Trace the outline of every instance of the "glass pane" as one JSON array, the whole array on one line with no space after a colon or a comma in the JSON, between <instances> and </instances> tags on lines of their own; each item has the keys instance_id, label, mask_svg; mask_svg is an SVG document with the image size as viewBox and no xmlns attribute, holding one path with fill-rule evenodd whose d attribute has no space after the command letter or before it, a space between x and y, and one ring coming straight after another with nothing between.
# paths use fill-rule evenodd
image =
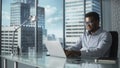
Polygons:
<instances>
[{"instance_id":1,"label":"glass pane","mask_svg":"<svg viewBox=\"0 0 120 68\"><path fill-rule=\"evenodd\" d=\"M66 46L70 46L75 45L77 41L78 41L80 36L84 33L85 29L84 24L84 17L85 13L92 11L98 12L100 15L101 18L101 5L99 0L59 0L13 0L7 1L9 0L3 0L2 3L2 43L2 53L4 53L11 54L15 48L15 50L19 50L20 54L24 53L31 54L31 51L33 54L37 52L39 53L47 50L45 46L45 40L55 40L59 41L62 45L64 48L64 41ZM20 49L17 49L18 48Z\"/></svg>"},{"instance_id":2,"label":"glass pane","mask_svg":"<svg viewBox=\"0 0 120 68\"><path fill-rule=\"evenodd\" d=\"M63 1L61 0L60 1L54 0L13 0L7 1L9 0L3 0L2 3L2 54L21 54L25 54L32 55L30 54L40 53L47 50L45 46L45 41L46 39L51 40L55 40L59 41L63 46Z\"/></svg>"},{"instance_id":3,"label":"glass pane","mask_svg":"<svg viewBox=\"0 0 120 68\"><path fill-rule=\"evenodd\" d=\"M45 11L44 7L39 6L39 1L37 0L13 0L7 1L9 0L3 0L2 3L2 54L14 54L18 55L19 54L23 54L25 53L29 55L30 54L41 53L43 50L43 37L46 33L45 24Z\"/></svg>"},{"instance_id":4,"label":"glass pane","mask_svg":"<svg viewBox=\"0 0 120 68\"><path fill-rule=\"evenodd\" d=\"M85 13L91 12L92 11L96 12L100 14L100 18L101 16L101 5L100 0L65 0L65 7L64 5L65 9L65 21L64 26L65 24L64 28L65 27L64 31L65 30L64 34L65 38L65 43L66 47L69 46L73 46L75 45L78 40L79 42L80 37L84 32L85 31L84 20ZM100 25L101 27L101 22Z\"/></svg>"},{"instance_id":5,"label":"glass pane","mask_svg":"<svg viewBox=\"0 0 120 68\"><path fill-rule=\"evenodd\" d=\"M83 34L84 30L84 0L65 0L65 42L66 46L72 46L76 44L76 43L79 39L79 37Z\"/></svg>"},{"instance_id":6,"label":"glass pane","mask_svg":"<svg viewBox=\"0 0 120 68\"><path fill-rule=\"evenodd\" d=\"M43 40L44 44L46 44L46 42L44 42L45 40L50 41L59 41L59 43L63 46L64 46L63 43L63 0L40 0L39 2L41 7L44 7L45 9L45 29L47 30L43 30L47 33L44 34ZM44 47L44 51L47 51L46 47Z\"/></svg>"}]
</instances>

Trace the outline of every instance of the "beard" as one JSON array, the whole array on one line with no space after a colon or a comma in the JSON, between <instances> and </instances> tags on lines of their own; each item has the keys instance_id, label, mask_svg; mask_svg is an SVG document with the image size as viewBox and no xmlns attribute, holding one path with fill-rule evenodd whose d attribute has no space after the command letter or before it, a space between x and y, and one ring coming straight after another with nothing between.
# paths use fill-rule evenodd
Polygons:
<instances>
[{"instance_id":1,"label":"beard","mask_svg":"<svg viewBox=\"0 0 120 68\"><path fill-rule=\"evenodd\" d=\"M101 27L98 27L94 26L94 27L88 30L88 31L90 34L95 32Z\"/></svg>"}]
</instances>

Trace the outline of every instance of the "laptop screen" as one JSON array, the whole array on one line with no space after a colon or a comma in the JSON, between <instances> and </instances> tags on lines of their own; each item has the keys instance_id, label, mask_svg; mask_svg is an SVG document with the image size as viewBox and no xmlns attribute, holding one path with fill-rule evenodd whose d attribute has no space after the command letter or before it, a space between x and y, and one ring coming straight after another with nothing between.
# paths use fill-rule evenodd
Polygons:
<instances>
[{"instance_id":1,"label":"laptop screen","mask_svg":"<svg viewBox=\"0 0 120 68\"><path fill-rule=\"evenodd\" d=\"M62 57L66 58L66 56L64 52L64 48L63 50L62 46L58 40L47 40L46 43L46 47L50 55L51 56Z\"/></svg>"}]
</instances>

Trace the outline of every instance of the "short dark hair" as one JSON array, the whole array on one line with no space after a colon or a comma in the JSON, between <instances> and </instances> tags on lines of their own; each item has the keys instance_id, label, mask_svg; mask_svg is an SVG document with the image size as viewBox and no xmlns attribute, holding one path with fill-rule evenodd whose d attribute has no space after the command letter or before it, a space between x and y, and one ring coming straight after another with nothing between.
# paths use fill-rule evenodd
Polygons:
<instances>
[{"instance_id":1,"label":"short dark hair","mask_svg":"<svg viewBox=\"0 0 120 68\"><path fill-rule=\"evenodd\" d=\"M93 21L98 21L99 23L99 14L96 12L90 12L86 14L85 13L85 18L88 17L90 17L92 21L95 20Z\"/></svg>"}]
</instances>

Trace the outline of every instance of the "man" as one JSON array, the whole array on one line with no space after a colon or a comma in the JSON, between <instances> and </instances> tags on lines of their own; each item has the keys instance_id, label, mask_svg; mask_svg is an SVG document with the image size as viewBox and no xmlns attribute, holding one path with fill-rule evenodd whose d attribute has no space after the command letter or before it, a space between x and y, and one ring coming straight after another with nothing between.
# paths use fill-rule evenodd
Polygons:
<instances>
[{"instance_id":1,"label":"man","mask_svg":"<svg viewBox=\"0 0 120 68\"><path fill-rule=\"evenodd\" d=\"M107 57L109 54L109 49L111 45L112 39L111 34L108 32L104 30L103 31L101 27L100 29L99 22L99 14L95 12L90 12L86 14L85 17L85 22L86 30L88 31L84 32L83 36L80 37L80 39L76 45L71 47L68 47L66 51L65 52L68 56L72 56L76 55L88 57Z\"/></svg>"}]
</instances>

